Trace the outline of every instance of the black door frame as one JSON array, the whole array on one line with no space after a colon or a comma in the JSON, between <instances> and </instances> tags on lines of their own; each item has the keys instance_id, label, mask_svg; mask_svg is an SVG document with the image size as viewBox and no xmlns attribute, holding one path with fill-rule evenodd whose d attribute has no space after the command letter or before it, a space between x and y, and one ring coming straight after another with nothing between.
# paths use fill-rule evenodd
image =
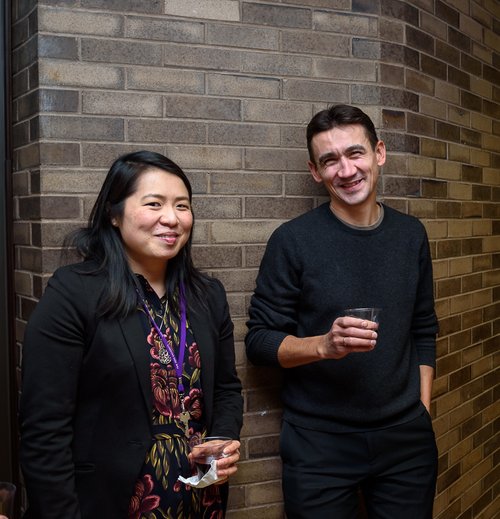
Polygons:
<instances>
[{"instance_id":1,"label":"black door frame","mask_svg":"<svg viewBox=\"0 0 500 519\"><path fill-rule=\"evenodd\" d=\"M10 132L11 124L11 49L10 38L11 2L7 0L0 9L0 54L3 58L0 68L0 480L14 482L19 489L19 476L17 448L18 441L17 420L17 381L16 376L17 368L15 330L14 268L12 199L13 195L11 158L12 152Z\"/></svg>"}]
</instances>

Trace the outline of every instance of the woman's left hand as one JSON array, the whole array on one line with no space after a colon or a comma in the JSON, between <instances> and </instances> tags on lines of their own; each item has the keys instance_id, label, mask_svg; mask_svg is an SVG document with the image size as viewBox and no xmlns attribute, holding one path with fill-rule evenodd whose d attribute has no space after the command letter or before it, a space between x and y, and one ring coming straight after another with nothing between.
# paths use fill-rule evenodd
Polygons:
<instances>
[{"instance_id":1,"label":"woman's left hand","mask_svg":"<svg viewBox=\"0 0 500 519\"><path fill-rule=\"evenodd\" d=\"M234 439L224 450L224 457L217 460L217 474L220 479L216 482L219 484L226 482L227 479L237 471L237 467L236 464L240 457L240 442Z\"/></svg>"}]
</instances>

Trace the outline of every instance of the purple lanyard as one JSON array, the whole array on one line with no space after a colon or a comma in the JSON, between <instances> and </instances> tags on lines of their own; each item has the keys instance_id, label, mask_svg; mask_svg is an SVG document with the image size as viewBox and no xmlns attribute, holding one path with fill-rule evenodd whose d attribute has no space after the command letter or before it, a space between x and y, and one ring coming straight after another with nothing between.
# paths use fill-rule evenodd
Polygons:
<instances>
[{"instance_id":1,"label":"purple lanyard","mask_svg":"<svg viewBox=\"0 0 500 519\"><path fill-rule=\"evenodd\" d=\"M180 393L184 393L184 387L182 382L183 366L185 353L186 337L186 305L184 291L184 287L182 283L179 284L179 302L181 318L180 325L180 334L179 355L177 359L174 353L164 334L162 332L152 316L144 296L140 295L141 299L141 303L151 323L155 329L165 348L168 352L175 368L175 372L178 379L178 390Z\"/></svg>"}]
</instances>

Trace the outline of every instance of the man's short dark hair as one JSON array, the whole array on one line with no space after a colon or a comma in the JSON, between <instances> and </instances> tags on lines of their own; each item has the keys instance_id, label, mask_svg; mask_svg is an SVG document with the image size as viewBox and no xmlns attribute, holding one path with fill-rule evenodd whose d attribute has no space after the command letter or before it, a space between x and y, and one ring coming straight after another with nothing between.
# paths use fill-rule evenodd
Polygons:
<instances>
[{"instance_id":1,"label":"man's short dark hair","mask_svg":"<svg viewBox=\"0 0 500 519\"><path fill-rule=\"evenodd\" d=\"M335 105L327 109L321 111L314 115L307 127L307 146L310 160L314 163L314 157L312 147L312 139L316 134L327 131L339 126L356 125L361 125L364 129L367 137L371 145L373 150L375 150L378 139L376 131L373 123L369 116L360 109L354 106L342 105Z\"/></svg>"}]
</instances>

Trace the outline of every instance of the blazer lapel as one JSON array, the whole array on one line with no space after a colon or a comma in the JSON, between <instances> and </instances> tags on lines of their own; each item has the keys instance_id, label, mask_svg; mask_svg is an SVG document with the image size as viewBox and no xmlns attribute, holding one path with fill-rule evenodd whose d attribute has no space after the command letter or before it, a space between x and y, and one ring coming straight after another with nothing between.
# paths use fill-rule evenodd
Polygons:
<instances>
[{"instance_id":1,"label":"blazer lapel","mask_svg":"<svg viewBox=\"0 0 500 519\"><path fill-rule=\"evenodd\" d=\"M212 421L214 380L215 361L214 342L214 338L213 333L210 328L211 324L207 313L202 311L199 307L191 307L191 311L188 315L189 324L195 338L201 358L201 379L205 405L206 421L209 429Z\"/></svg>"},{"instance_id":2,"label":"blazer lapel","mask_svg":"<svg viewBox=\"0 0 500 519\"><path fill-rule=\"evenodd\" d=\"M134 364L139 381L146 407L150 411L152 404L152 398L149 350L145 343L145 333L136 313L118 321L126 344L134 361Z\"/></svg>"}]
</instances>

